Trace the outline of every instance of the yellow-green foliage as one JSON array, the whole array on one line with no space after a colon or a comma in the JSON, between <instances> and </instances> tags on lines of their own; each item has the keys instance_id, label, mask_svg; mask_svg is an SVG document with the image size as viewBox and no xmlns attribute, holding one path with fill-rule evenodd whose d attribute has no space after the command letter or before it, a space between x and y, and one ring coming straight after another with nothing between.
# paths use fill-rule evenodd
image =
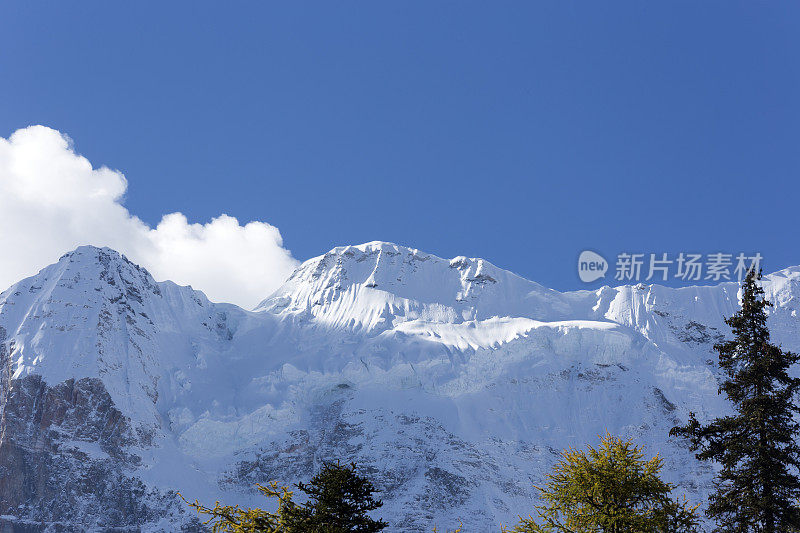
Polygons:
<instances>
[{"instance_id":1,"label":"yellow-green foliage","mask_svg":"<svg viewBox=\"0 0 800 533\"><path fill-rule=\"evenodd\" d=\"M536 487L541 493L544 504L535 507L536 517L521 518L520 522L512 531L516 533L578 533L599 532L622 533L680 533L697 531L696 506L690 506L684 498L677 500L671 498L670 494L674 487L658 478L664 462L657 456L646 461L642 448L634 445L631 440L624 440L606 433L597 449L589 445L587 450L567 449L548 477L546 487Z\"/></svg>"},{"instance_id":2,"label":"yellow-green foliage","mask_svg":"<svg viewBox=\"0 0 800 533\"><path fill-rule=\"evenodd\" d=\"M193 503L188 501L179 493L181 498L201 515L205 515L209 517L203 524L211 527L212 533L291 533L285 517L287 509L296 506L292 501L293 493L286 487L279 487L277 482L272 481L269 486L257 485L258 490L269 498L276 498L278 502L277 512L271 513L258 508L250 509L243 509L238 506L221 505L218 500L212 508L206 507L197 500Z\"/></svg>"},{"instance_id":3,"label":"yellow-green foliage","mask_svg":"<svg viewBox=\"0 0 800 533\"><path fill-rule=\"evenodd\" d=\"M273 482L268 486L257 485L259 491L267 497L278 499L276 512L269 512L259 508L247 509L215 503L214 507L206 507L197 500L193 503L183 500L200 514L209 517L204 524L211 527L212 533L376 533L389 526L384 521L371 518L368 513L382 507L382 502L374 498L375 488L367 478L359 475L355 464L343 465L337 463L325 463L320 472L307 484L298 482L297 489L309 496L305 505L292 502L293 492Z\"/></svg>"}]
</instances>

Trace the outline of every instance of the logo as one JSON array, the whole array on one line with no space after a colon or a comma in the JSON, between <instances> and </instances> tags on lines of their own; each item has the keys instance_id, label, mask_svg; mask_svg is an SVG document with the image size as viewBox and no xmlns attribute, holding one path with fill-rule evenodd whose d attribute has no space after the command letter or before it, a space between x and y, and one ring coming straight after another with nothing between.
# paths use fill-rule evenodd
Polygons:
<instances>
[{"instance_id":1,"label":"logo","mask_svg":"<svg viewBox=\"0 0 800 533\"><path fill-rule=\"evenodd\" d=\"M642 280L668 281L670 277L675 280L724 282L736 279L740 282L751 271L760 272L763 256L759 253L747 254L718 252L705 254L682 252L676 254L664 253L642 253L624 252L618 254L616 259L614 280L626 282L638 282ZM609 268L608 262L600 255L592 251L587 250L580 253L578 261L578 273L582 282L589 283L604 277Z\"/></svg>"},{"instance_id":2,"label":"logo","mask_svg":"<svg viewBox=\"0 0 800 533\"><path fill-rule=\"evenodd\" d=\"M604 277L608 269L608 263L602 256L592 251L588 250L581 252L578 261L578 274L581 280L587 283L592 282L600 278Z\"/></svg>"}]
</instances>

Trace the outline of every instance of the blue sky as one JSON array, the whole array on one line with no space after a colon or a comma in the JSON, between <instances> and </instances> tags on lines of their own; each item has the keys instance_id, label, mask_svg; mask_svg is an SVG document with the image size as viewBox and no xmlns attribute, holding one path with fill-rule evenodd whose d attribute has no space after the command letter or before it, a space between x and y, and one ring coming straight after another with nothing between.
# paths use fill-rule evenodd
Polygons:
<instances>
[{"instance_id":1,"label":"blue sky","mask_svg":"<svg viewBox=\"0 0 800 533\"><path fill-rule=\"evenodd\" d=\"M800 53L800 4L785 2L485 2L271 3L263 2L8 2L0 7L0 137L32 124L43 124L69 135L91 163L121 170L129 181L124 206L152 226L166 213L181 211L190 221L205 222L222 213L276 225L295 258L303 260L339 245L380 239L410 245L441 256L475 255L556 289L583 288L574 268L579 252L589 247L612 259L618 252L761 252L768 271L800 263L796 242L800 160Z\"/></svg>"}]
</instances>

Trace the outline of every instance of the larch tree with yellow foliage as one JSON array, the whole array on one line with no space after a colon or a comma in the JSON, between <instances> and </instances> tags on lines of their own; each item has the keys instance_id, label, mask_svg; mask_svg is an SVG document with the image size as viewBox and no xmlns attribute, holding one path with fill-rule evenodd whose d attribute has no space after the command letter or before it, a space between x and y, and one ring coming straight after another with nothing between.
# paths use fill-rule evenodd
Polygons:
<instances>
[{"instance_id":1,"label":"larch tree with yellow foliage","mask_svg":"<svg viewBox=\"0 0 800 533\"><path fill-rule=\"evenodd\" d=\"M635 446L631 440L624 440L606 433L597 449L589 445L587 450L567 449L548 477L545 487L537 487L541 493L543 504L535 507L536 517L521 518L520 523L511 531L515 533L689 533L698 531L697 506L690 506L684 497L676 500L671 496L674 486L661 480L659 476L664 461L658 456L646 460L643 448Z\"/></svg>"}]
</instances>

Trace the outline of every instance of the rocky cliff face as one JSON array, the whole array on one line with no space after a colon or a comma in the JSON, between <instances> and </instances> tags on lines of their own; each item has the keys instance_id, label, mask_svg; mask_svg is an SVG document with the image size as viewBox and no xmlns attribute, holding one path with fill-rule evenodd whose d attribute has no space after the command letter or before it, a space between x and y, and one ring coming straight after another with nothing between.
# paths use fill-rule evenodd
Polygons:
<instances>
[{"instance_id":1,"label":"rocky cliff face","mask_svg":"<svg viewBox=\"0 0 800 533\"><path fill-rule=\"evenodd\" d=\"M174 491L148 486L136 474L143 467L141 451L158 447L163 434L157 408L158 365L152 359L158 352L153 342L157 328L146 312L147 298L163 298L163 292L147 273L110 250L81 248L34 277L12 287L1 296L0 359L0 523L9 531L139 531L143 525L199 531L199 522L185 512ZM108 391L115 386L115 399Z\"/></svg>"},{"instance_id":2,"label":"rocky cliff face","mask_svg":"<svg viewBox=\"0 0 800 533\"><path fill-rule=\"evenodd\" d=\"M143 459L132 451L136 448L152 446L152 435L134 432L129 419L116 409L101 380L94 378L71 379L51 387L36 375L13 380L4 389L1 402L0 437L0 502L7 525L16 524L11 531L26 530L82 531L91 528L104 530L135 531L142 525L170 517L179 525L181 509L173 493L148 487L134 476Z\"/></svg>"},{"instance_id":3,"label":"rocky cliff face","mask_svg":"<svg viewBox=\"0 0 800 533\"><path fill-rule=\"evenodd\" d=\"M159 281L112 250L84 247L0 294L0 525L11 531L196 531L200 524L174 494L179 489L187 498L252 505L264 503L252 487L274 479L287 483L309 479L323 460L357 461L374 480L386 505L380 512L394 531L423 531L464 521L466 531L491 531L529 511L536 496L534 489L566 446L584 446L606 430L633 438L666 459L666 477L698 500L706 498L712 473L707 465L697 464L683 443L667 438L668 429L694 411L702 418L725 413L728 406L717 396L717 372L711 345L729 332L721 320L737 307L737 284L679 289L639 285L567 293L553 291L475 258L444 259L384 242L338 248L303 264L286 283L253 312L208 301L201 292ZM769 275L763 285L775 306L769 319L776 341L793 350L799 347L800 268Z\"/></svg>"}]
</instances>

